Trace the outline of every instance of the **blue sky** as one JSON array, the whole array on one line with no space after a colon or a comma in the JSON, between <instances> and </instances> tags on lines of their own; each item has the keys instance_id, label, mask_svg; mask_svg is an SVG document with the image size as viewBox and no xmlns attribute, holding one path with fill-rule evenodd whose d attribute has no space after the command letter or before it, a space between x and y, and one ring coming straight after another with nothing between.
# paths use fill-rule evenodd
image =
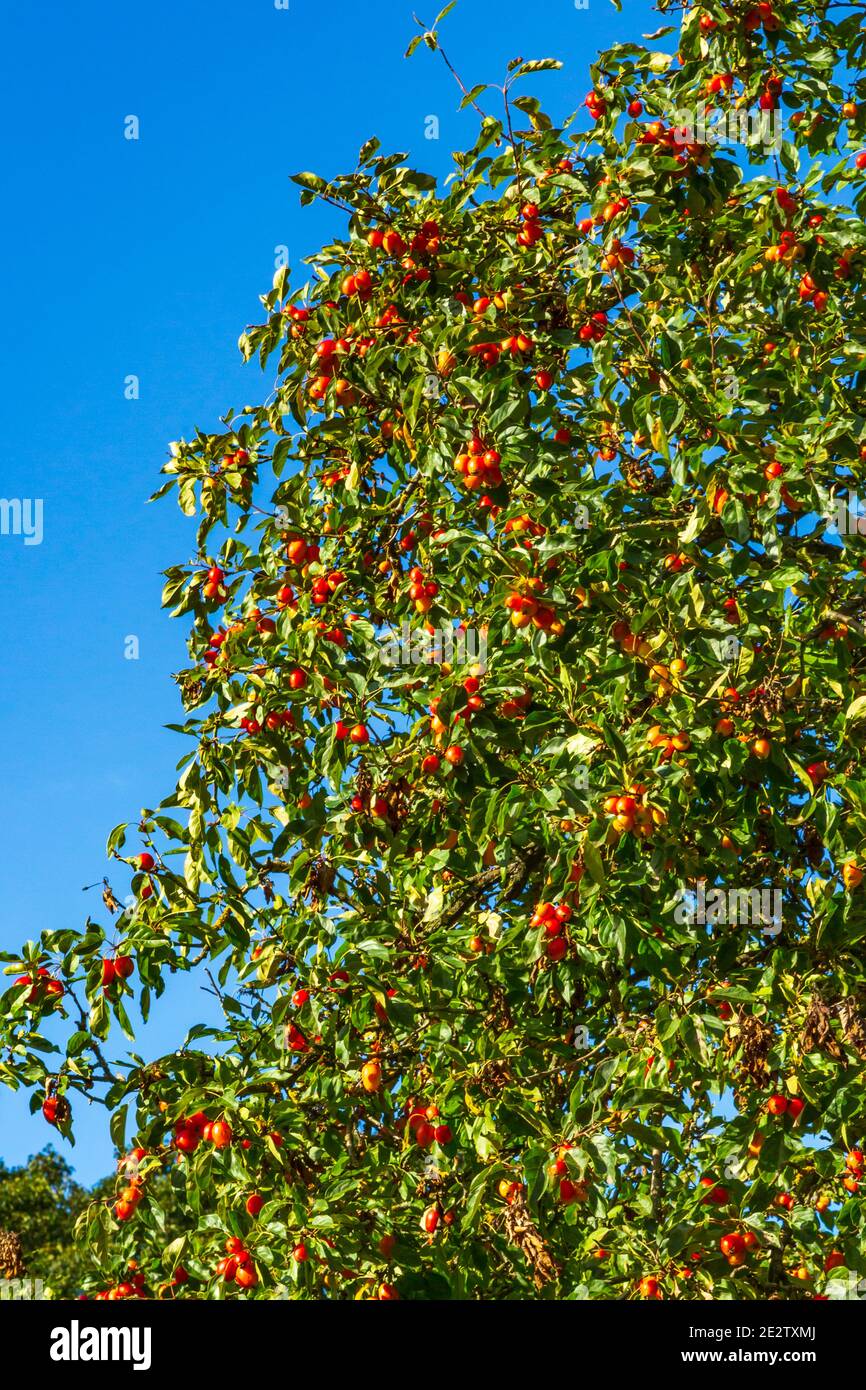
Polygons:
<instances>
[{"instance_id":1,"label":"blue sky","mask_svg":"<svg viewBox=\"0 0 866 1390\"><path fill-rule=\"evenodd\" d=\"M472 116L456 112L460 94L438 59L424 49L404 63L414 7L430 23L436 10L424 0L381 0L363 7L344 0L290 0L286 11L267 0L155 0L132 8L98 0L77 6L44 0L10 8L5 20L8 69L0 92L8 195L3 223L5 444L0 492L4 498L43 499L43 544L26 546L22 536L0 536L0 592L4 601L0 840L0 946L9 950L46 928L79 926L88 910L105 923L99 892L81 893L107 871L103 845L110 828L158 801L171 787L184 743L162 726L180 715L170 672L185 665L184 626L160 611L161 570L191 554L194 527L168 502L146 507L170 440L214 425L226 408L261 398L254 368L240 365L236 337L261 314L257 296L270 287L276 248L286 244L298 280L301 257L343 228L328 208L301 209L289 173L308 168L327 175L349 170L370 134L435 174L448 172L450 151L470 143ZM443 45L468 84L498 78L509 58L557 56L565 72L540 78L536 90L558 116L578 106L588 89L587 66L600 48L659 26L648 0L625 0L620 16L603 0L579 11L572 0L462 0L443 26ZM171 984L139 1046L152 1057L176 1044L183 1023L214 1016L197 980ZM0 1090L0 1160L18 1164L54 1136L22 1097ZM107 1172L112 1153L104 1111L79 1107L75 1171L88 1183ZM139 660L124 659L124 640L133 634L140 642ZM132 114L140 121L140 139L124 139L124 121ZM425 119L439 119L439 141L425 139ZM125 399L125 381L139 378L139 399ZM114 890L123 898L128 885L114 873Z\"/></svg>"}]
</instances>

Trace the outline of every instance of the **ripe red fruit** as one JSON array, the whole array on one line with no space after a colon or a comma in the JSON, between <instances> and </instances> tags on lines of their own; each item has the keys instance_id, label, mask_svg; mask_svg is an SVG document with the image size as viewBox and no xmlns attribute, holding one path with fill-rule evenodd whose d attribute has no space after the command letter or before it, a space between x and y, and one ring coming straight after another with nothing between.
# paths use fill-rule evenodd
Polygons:
<instances>
[{"instance_id":1,"label":"ripe red fruit","mask_svg":"<svg viewBox=\"0 0 866 1390\"><path fill-rule=\"evenodd\" d=\"M716 1184L715 1180L709 1177L703 1177L700 1181L700 1185L709 1189L702 1200L705 1202L720 1205L726 1204L729 1199L729 1195L728 1190L724 1187Z\"/></svg>"},{"instance_id":2,"label":"ripe red fruit","mask_svg":"<svg viewBox=\"0 0 866 1390\"><path fill-rule=\"evenodd\" d=\"M547 370L539 370L535 375L535 381L539 390L545 391L549 390L553 383L554 379L553 374Z\"/></svg>"},{"instance_id":3,"label":"ripe red fruit","mask_svg":"<svg viewBox=\"0 0 866 1390\"><path fill-rule=\"evenodd\" d=\"M775 1093L767 1100L767 1109L770 1114L776 1116L784 1114L789 1109L789 1101L785 1096L779 1093Z\"/></svg>"},{"instance_id":4,"label":"ripe red fruit","mask_svg":"<svg viewBox=\"0 0 866 1390\"><path fill-rule=\"evenodd\" d=\"M255 1287L258 1282L257 1275L251 1265L243 1265L237 1269L234 1278L234 1282L240 1287L245 1289Z\"/></svg>"},{"instance_id":5,"label":"ripe red fruit","mask_svg":"<svg viewBox=\"0 0 866 1390\"><path fill-rule=\"evenodd\" d=\"M464 751L462 747L458 745L452 745L446 750L444 755L446 760L453 766L458 766L463 762L464 756Z\"/></svg>"},{"instance_id":6,"label":"ripe red fruit","mask_svg":"<svg viewBox=\"0 0 866 1390\"><path fill-rule=\"evenodd\" d=\"M254 1218L259 1214L265 1204L264 1199L261 1195L254 1193L249 1196L246 1201L246 1209L248 1214Z\"/></svg>"},{"instance_id":7,"label":"ripe red fruit","mask_svg":"<svg viewBox=\"0 0 866 1390\"><path fill-rule=\"evenodd\" d=\"M437 1143L441 1145L446 1145L451 1142L453 1136L450 1126L446 1124L435 1126L435 1138Z\"/></svg>"},{"instance_id":8,"label":"ripe red fruit","mask_svg":"<svg viewBox=\"0 0 866 1390\"><path fill-rule=\"evenodd\" d=\"M50 1124L55 1125L58 1121L58 1114L59 1102L57 1097L49 1097L42 1103L42 1113L45 1120Z\"/></svg>"},{"instance_id":9,"label":"ripe red fruit","mask_svg":"<svg viewBox=\"0 0 866 1390\"><path fill-rule=\"evenodd\" d=\"M308 991L305 989L297 989L292 996L292 1002L295 1008L300 1008L308 1001L310 996Z\"/></svg>"},{"instance_id":10,"label":"ripe red fruit","mask_svg":"<svg viewBox=\"0 0 866 1390\"><path fill-rule=\"evenodd\" d=\"M107 988L113 983L116 973L115 962L111 959L107 958L102 961L102 976L101 974L103 988Z\"/></svg>"},{"instance_id":11,"label":"ripe red fruit","mask_svg":"<svg viewBox=\"0 0 866 1390\"><path fill-rule=\"evenodd\" d=\"M563 959L567 951L567 942L563 936L559 935L549 940L545 947L545 951L548 958L553 962L557 962Z\"/></svg>"},{"instance_id":12,"label":"ripe red fruit","mask_svg":"<svg viewBox=\"0 0 866 1390\"><path fill-rule=\"evenodd\" d=\"M805 1107L805 1103L800 1097L793 1097L788 1100L787 1112L792 1120L797 1120Z\"/></svg>"},{"instance_id":13,"label":"ripe red fruit","mask_svg":"<svg viewBox=\"0 0 866 1390\"><path fill-rule=\"evenodd\" d=\"M292 1254L294 1260L298 1263L302 1263L307 1261L309 1257L309 1253L307 1247L303 1242L299 1242L294 1246Z\"/></svg>"},{"instance_id":14,"label":"ripe red fruit","mask_svg":"<svg viewBox=\"0 0 866 1390\"><path fill-rule=\"evenodd\" d=\"M426 1209L422 1218L422 1229L427 1233L432 1235L439 1226L440 1218L440 1214L436 1206L431 1206Z\"/></svg>"},{"instance_id":15,"label":"ripe red fruit","mask_svg":"<svg viewBox=\"0 0 866 1390\"><path fill-rule=\"evenodd\" d=\"M635 99L628 104L627 111L629 116L636 118L640 116L643 112L643 105L639 100Z\"/></svg>"},{"instance_id":16,"label":"ripe red fruit","mask_svg":"<svg viewBox=\"0 0 866 1390\"><path fill-rule=\"evenodd\" d=\"M435 1137L435 1131L433 1126L427 1121L423 1121L415 1127L415 1139L419 1147L425 1148L431 1145Z\"/></svg>"},{"instance_id":17,"label":"ripe red fruit","mask_svg":"<svg viewBox=\"0 0 866 1390\"><path fill-rule=\"evenodd\" d=\"M150 872L155 866L155 861L152 855L148 852L142 852L137 857L136 861L138 869L143 872Z\"/></svg>"},{"instance_id":18,"label":"ripe red fruit","mask_svg":"<svg viewBox=\"0 0 866 1390\"><path fill-rule=\"evenodd\" d=\"M216 1149L222 1149L231 1145L232 1139L232 1131L230 1125L225 1121L215 1121L211 1128L211 1141Z\"/></svg>"},{"instance_id":19,"label":"ripe red fruit","mask_svg":"<svg viewBox=\"0 0 866 1390\"><path fill-rule=\"evenodd\" d=\"M351 742L357 745L366 745L369 741L369 734L367 728L364 724L358 724L352 727L349 735Z\"/></svg>"},{"instance_id":20,"label":"ripe red fruit","mask_svg":"<svg viewBox=\"0 0 866 1390\"><path fill-rule=\"evenodd\" d=\"M116 957L114 961L114 968L116 975L122 979L128 979L132 974L134 970L134 963L132 958L128 956L122 955Z\"/></svg>"},{"instance_id":21,"label":"ripe red fruit","mask_svg":"<svg viewBox=\"0 0 866 1390\"><path fill-rule=\"evenodd\" d=\"M722 1253L727 1257L740 1254L744 1252L746 1248L746 1244L743 1236L735 1232L726 1235L721 1238L719 1244Z\"/></svg>"}]
</instances>

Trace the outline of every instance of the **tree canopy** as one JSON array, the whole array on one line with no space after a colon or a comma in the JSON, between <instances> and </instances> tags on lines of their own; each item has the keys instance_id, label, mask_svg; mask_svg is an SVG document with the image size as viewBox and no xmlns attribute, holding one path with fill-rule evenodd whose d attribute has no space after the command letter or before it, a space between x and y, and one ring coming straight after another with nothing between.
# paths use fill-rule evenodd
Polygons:
<instances>
[{"instance_id":1,"label":"tree canopy","mask_svg":"<svg viewBox=\"0 0 866 1390\"><path fill-rule=\"evenodd\" d=\"M597 57L586 102L565 122L547 115L534 91L560 64L516 59L498 85L460 83L479 130L444 186L370 139L348 175L296 174L302 202L327 201L342 232L296 275L281 265L240 350L266 374L262 400L171 446L163 488L196 523L194 559L167 570L164 605L189 627L189 668L177 674L186 743L176 790L107 842L137 901L125 914L107 887L105 922L48 932L7 962L14 981L0 1001L0 1080L31 1089L48 1122L70 1133L79 1095L102 1096L127 1166L112 1202L95 1202L85 1225L102 1270L93 1288L116 1297L131 1257L164 1296L295 1298L814 1298L836 1277L864 1277L861 1144L866 1033L866 920L860 888L866 827L863 554L855 501L866 470L863 265L866 102L864 6L797 0L658 5L669 24ZM225 1015L221 1028L195 1027L162 1059L106 1057L134 993L145 1016L174 972L206 971ZM70 1021L59 1056L38 1030L56 1014ZM166 1232L164 1191L184 1214L185 1233ZM710 136L708 111L732 117L735 139ZM412 43L442 53L440 21Z\"/></svg>"}]
</instances>

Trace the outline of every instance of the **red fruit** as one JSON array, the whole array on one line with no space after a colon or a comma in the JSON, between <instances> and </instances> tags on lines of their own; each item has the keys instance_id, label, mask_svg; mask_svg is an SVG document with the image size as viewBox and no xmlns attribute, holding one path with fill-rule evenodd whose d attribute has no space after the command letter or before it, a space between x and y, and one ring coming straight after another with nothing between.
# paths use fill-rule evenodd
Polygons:
<instances>
[{"instance_id":1,"label":"red fruit","mask_svg":"<svg viewBox=\"0 0 866 1390\"><path fill-rule=\"evenodd\" d=\"M636 118L640 116L643 112L643 105L639 100L635 99L628 104L627 111L629 116Z\"/></svg>"},{"instance_id":2,"label":"red fruit","mask_svg":"<svg viewBox=\"0 0 866 1390\"><path fill-rule=\"evenodd\" d=\"M308 991L305 989L297 989L292 996L292 1004L298 1009L308 1002L310 996Z\"/></svg>"},{"instance_id":3,"label":"red fruit","mask_svg":"<svg viewBox=\"0 0 866 1390\"><path fill-rule=\"evenodd\" d=\"M125 980L131 976L134 970L134 963L132 958L128 956L117 956L114 961L114 968L116 975Z\"/></svg>"},{"instance_id":4,"label":"red fruit","mask_svg":"<svg viewBox=\"0 0 866 1390\"><path fill-rule=\"evenodd\" d=\"M115 978L116 972L115 962L110 959L104 959L102 963L102 984L104 988L108 988L113 982Z\"/></svg>"},{"instance_id":5,"label":"red fruit","mask_svg":"<svg viewBox=\"0 0 866 1390\"><path fill-rule=\"evenodd\" d=\"M434 1234L439 1225L440 1219L440 1214L437 1207L432 1206L426 1209L422 1218L422 1229L429 1234Z\"/></svg>"},{"instance_id":6,"label":"red fruit","mask_svg":"<svg viewBox=\"0 0 866 1390\"><path fill-rule=\"evenodd\" d=\"M437 1143L444 1146L452 1141L452 1132L450 1126L446 1124L435 1126L435 1139Z\"/></svg>"},{"instance_id":7,"label":"red fruit","mask_svg":"<svg viewBox=\"0 0 866 1390\"><path fill-rule=\"evenodd\" d=\"M257 1217L265 1204L264 1199L260 1194L251 1194L246 1201L246 1209L248 1214L253 1218Z\"/></svg>"},{"instance_id":8,"label":"red fruit","mask_svg":"<svg viewBox=\"0 0 866 1390\"><path fill-rule=\"evenodd\" d=\"M728 1203L729 1198L729 1194L727 1189L715 1183L715 1180L709 1177L703 1177L700 1181L701 1185L710 1189L702 1200L706 1202L720 1205Z\"/></svg>"},{"instance_id":9,"label":"red fruit","mask_svg":"<svg viewBox=\"0 0 866 1390\"><path fill-rule=\"evenodd\" d=\"M464 756L464 751L462 747L458 745L452 745L446 750L444 755L446 760L453 766L458 766L463 762Z\"/></svg>"},{"instance_id":10,"label":"red fruit","mask_svg":"<svg viewBox=\"0 0 866 1390\"><path fill-rule=\"evenodd\" d=\"M349 735L351 742L357 745L366 745L369 741L369 734L367 728L364 724L358 724L352 727Z\"/></svg>"},{"instance_id":11,"label":"red fruit","mask_svg":"<svg viewBox=\"0 0 866 1390\"><path fill-rule=\"evenodd\" d=\"M42 1113L44 1118L49 1124L56 1125L58 1122L58 1116L59 1102L57 1097L49 1097L42 1103Z\"/></svg>"},{"instance_id":12,"label":"red fruit","mask_svg":"<svg viewBox=\"0 0 866 1390\"><path fill-rule=\"evenodd\" d=\"M142 852L137 857L136 861L138 869L143 872L150 872L155 866L155 862L153 856L147 852Z\"/></svg>"},{"instance_id":13,"label":"red fruit","mask_svg":"<svg viewBox=\"0 0 866 1390\"><path fill-rule=\"evenodd\" d=\"M785 1113L789 1107L789 1101L785 1096L779 1093L775 1093L767 1100L767 1109L770 1114L775 1116L779 1116Z\"/></svg>"},{"instance_id":14,"label":"red fruit","mask_svg":"<svg viewBox=\"0 0 866 1390\"><path fill-rule=\"evenodd\" d=\"M721 1238L719 1244L722 1253L727 1257L734 1255L742 1254L746 1248L746 1244L743 1236L736 1232L725 1235Z\"/></svg>"},{"instance_id":15,"label":"red fruit","mask_svg":"<svg viewBox=\"0 0 866 1390\"><path fill-rule=\"evenodd\" d=\"M290 672L289 679L289 683L290 689L294 691L303 689L307 684L307 675L302 669L296 668Z\"/></svg>"},{"instance_id":16,"label":"red fruit","mask_svg":"<svg viewBox=\"0 0 866 1390\"><path fill-rule=\"evenodd\" d=\"M292 1254L294 1260L298 1263L302 1263L307 1261L309 1257L309 1253L307 1247L303 1242L299 1242L294 1246Z\"/></svg>"},{"instance_id":17,"label":"red fruit","mask_svg":"<svg viewBox=\"0 0 866 1390\"><path fill-rule=\"evenodd\" d=\"M788 1100L788 1108L787 1112L792 1120L797 1120L805 1107L805 1102L798 1097L793 1097Z\"/></svg>"},{"instance_id":18,"label":"red fruit","mask_svg":"<svg viewBox=\"0 0 866 1390\"><path fill-rule=\"evenodd\" d=\"M547 942L545 950L547 956L552 962L557 962L563 959L567 951L567 942L563 936L556 936Z\"/></svg>"},{"instance_id":19,"label":"red fruit","mask_svg":"<svg viewBox=\"0 0 866 1390\"><path fill-rule=\"evenodd\" d=\"M225 1121L217 1121L212 1125L211 1132L211 1141L216 1149L222 1149L231 1145L232 1139L232 1131L230 1125Z\"/></svg>"},{"instance_id":20,"label":"red fruit","mask_svg":"<svg viewBox=\"0 0 866 1390\"><path fill-rule=\"evenodd\" d=\"M245 1289L255 1287L258 1282L257 1275L251 1265L243 1265L237 1269L234 1278L234 1282L240 1287Z\"/></svg>"},{"instance_id":21,"label":"red fruit","mask_svg":"<svg viewBox=\"0 0 866 1390\"><path fill-rule=\"evenodd\" d=\"M415 1127L415 1139L419 1147L425 1148L431 1145L435 1137L435 1129L428 1121L423 1121Z\"/></svg>"},{"instance_id":22,"label":"red fruit","mask_svg":"<svg viewBox=\"0 0 866 1390\"><path fill-rule=\"evenodd\" d=\"M539 370L535 375L535 381L539 390L545 391L549 390L553 383L554 379L553 375L550 371L544 370Z\"/></svg>"}]
</instances>

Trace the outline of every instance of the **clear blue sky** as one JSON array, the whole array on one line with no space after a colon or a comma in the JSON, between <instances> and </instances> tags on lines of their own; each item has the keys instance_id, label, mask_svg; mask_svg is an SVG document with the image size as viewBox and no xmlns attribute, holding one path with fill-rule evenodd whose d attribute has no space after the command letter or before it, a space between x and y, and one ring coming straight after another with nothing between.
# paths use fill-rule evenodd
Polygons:
<instances>
[{"instance_id":1,"label":"clear blue sky","mask_svg":"<svg viewBox=\"0 0 866 1390\"><path fill-rule=\"evenodd\" d=\"M44 540L39 546L0 535L0 593L3 599L0 851L0 945L8 950L45 929L80 925L87 910L106 922L99 894L80 891L104 875L107 831L158 801L172 786L183 743L162 726L180 716L170 672L185 664L184 626L160 610L161 570L189 556L194 528L169 501L147 508L169 440L215 424L226 408L261 398L254 368L239 365L238 333L261 314L257 296L270 287L276 246L287 244L297 274L301 257L343 228L327 207L302 210L288 174L305 168L328 174L347 171L370 134L435 174L448 172L450 151L470 142L473 119L456 111L460 94L438 58L423 49L404 63L414 8L428 24L436 11L426 0L290 1L286 11L269 0L155 0L133 7L97 0L79 5L45 0L9 7L4 23L7 70L0 88L7 196L2 228L4 441L0 496L44 500ZM539 78L536 90L559 116L579 105L588 89L587 66L600 48L658 26L649 0L625 0L620 15L604 0L578 11L573 0L461 0L443 26L443 45L468 84L498 78L509 58L557 56L565 72ZM172 984L139 1044L146 1056L157 1055L177 1042L183 1023L210 1012L197 980ZM20 1097L0 1089L0 1160L19 1163L54 1136ZM88 1183L107 1172L112 1153L104 1111L78 1106L77 1174ZM124 639L139 637L140 660L124 660ZM140 139L124 139L124 119L139 117ZM140 399L124 399L125 378L139 377ZM438 143L423 136L430 114L441 122ZM123 898L128 884L113 874L114 890Z\"/></svg>"}]
</instances>

